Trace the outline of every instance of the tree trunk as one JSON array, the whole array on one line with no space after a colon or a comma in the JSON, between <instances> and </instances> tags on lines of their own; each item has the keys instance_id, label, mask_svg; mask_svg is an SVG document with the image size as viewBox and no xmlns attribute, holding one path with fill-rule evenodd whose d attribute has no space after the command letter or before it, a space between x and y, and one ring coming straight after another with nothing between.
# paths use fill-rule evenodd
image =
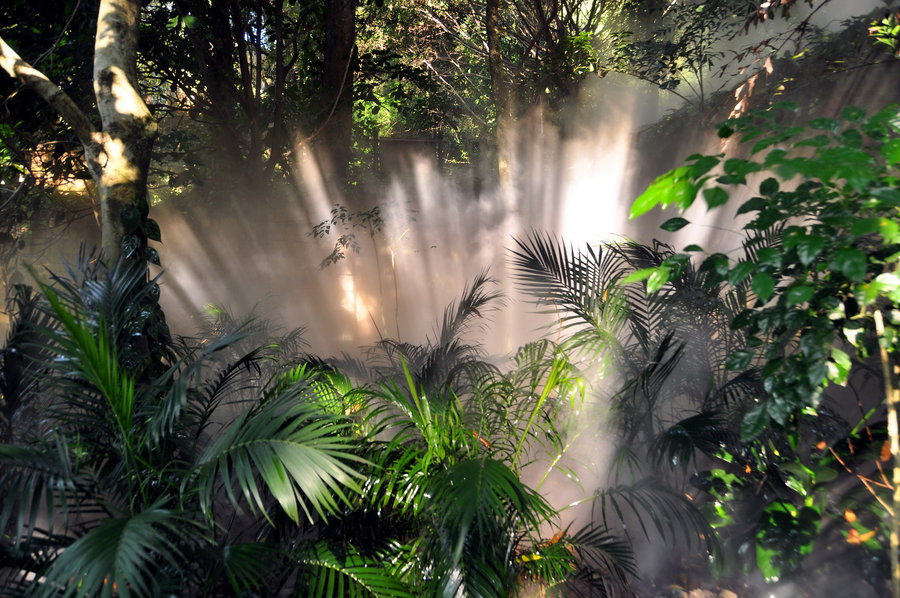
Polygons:
<instances>
[{"instance_id":1,"label":"tree trunk","mask_svg":"<svg viewBox=\"0 0 900 598\"><path fill-rule=\"evenodd\" d=\"M495 133L497 156L497 172L501 188L507 188L511 182L511 168L512 158L511 154L512 112L509 97L504 78L503 58L500 46L501 41L500 30L500 15L502 8L502 0L486 0L486 31L488 50L488 63L490 75L493 100L496 114Z\"/></svg>"},{"instance_id":2,"label":"tree trunk","mask_svg":"<svg viewBox=\"0 0 900 598\"><path fill-rule=\"evenodd\" d=\"M352 156L352 128L353 92L356 30L355 21L356 0L325 0L325 22L324 71L323 76L324 120L321 130L321 141L319 146L330 158L334 176L340 182L346 183L348 165Z\"/></svg>"},{"instance_id":3,"label":"tree trunk","mask_svg":"<svg viewBox=\"0 0 900 598\"><path fill-rule=\"evenodd\" d=\"M94 68L94 88L101 125L99 130L66 93L39 71L26 62L0 38L0 67L24 86L37 93L72 127L84 147L86 164L96 184L101 208L102 247L105 258L111 262L118 258L124 245L128 255L136 254L146 242L146 231L141 229L149 209L146 184L151 153L157 130L156 124L138 90L136 72L136 53L141 0L101 0L95 43Z\"/></svg>"}]
</instances>

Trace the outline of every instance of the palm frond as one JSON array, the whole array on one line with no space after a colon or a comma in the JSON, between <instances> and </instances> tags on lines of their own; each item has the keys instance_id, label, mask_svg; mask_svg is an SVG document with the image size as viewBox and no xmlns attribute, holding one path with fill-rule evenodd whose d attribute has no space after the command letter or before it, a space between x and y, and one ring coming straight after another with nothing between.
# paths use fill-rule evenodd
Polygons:
<instances>
[{"instance_id":1,"label":"palm frond","mask_svg":"<svg viewBox=\"0 0 900 598\"><path fill-rule=\"evenodd\" d=\"M725 447L734 443L738 438L727 430L725 421L717 411L706 411L683 419L673 424L661 432L654 441L651 451L658 465L664 462L673 468L677 466L687 467L698 451L707 455L713 456Z\"/></svg>"},{"instance_id":2,"label":"palm frond","mask_svg":"<svg viewBox=\"0 0 900 598\"><path fill-rule=\"evenodd\" d=\"M287 556L280 545L272 543L256 542L254 543L230 544L222 547L221 556L221 566L230 585L236 595L240 595L246 592L265 592L270 585L271 577L282 576L287 568L286 563Z\"/></svg>"},{"instance_id":3,"label":"palm frond","mask_svg":"<svg viewBox=\"0 0 900 598\"><path fill-rule=\"evenodd\" d=\"M12 534L13 545L30 541L37 528L39 519L44 517L50 522L58 521L65 527L68 520L68 507L78 495L69 456L64 443L58 443L56 449L52 446L45 448L5 445L0 445L0 495L5 496L0 509L0 529Z\"/></svg>"},{"instance_id":4,"label":"palm frond","mask_svg":"<svg viewBox=\"0 0 900 598\"><path fill-rule=\"evenodd\" d=\"M351 547L337 552L324 543L318 543L299 554L297 560L303 567L305 573L301 576L303 584L296 595L303 595L313 598L412 598L413 595L409 588L378 560L365 557Z\"/></svg>"},{"instance_id":5,"label":"palm frond","mask_svg":"<svg viewBox=\"0 0 900 598\"><path fill-rule=\"evenodd\" d=\"M22 285L16 285L8 299L8 313L13 314L5 345L0 351L0 442L10 441L19 430L34 431L33 427L17 420L28 408L37 409L38 394L41 364L51 360L51 353L40 345L41 329L50 329L53 325L49 315L39 308L40 297L29 287Z\"/></svg>"},{"instance_id":6,"label":"palm frond","mask_svg":"<svg viewBox=\"0 0 900 598\"><path fill-rule=\"evenodd\" d=\"M508 538L497 533L505 534L511 520L519 521L528 528L535 529L552 517L555 513L542 496L528 487L504 463L485 457L459 461L431 479L432 508L438 519L442 536L448 540L448 554L451 563L459 563L465 548L466 553L491 553L508 542Z\"/></svg>"},{"instance_id":7,"label":"palm frond","mask_svg":"<svg viewBox=\"0 0 900 598\"><path fill-rule=\"evenodd\" d=\"M525 240L514 239L518 249L511 252L515 278L521 289L534 298L537 305L549 306L548 313L557 314L565 326L579 326L587 325L613 330L623 321L625 307L618 282L625 274L627 265L615 252L587 246L584 252L577 251L551 236L533 232Z\"/></svg>"},{"instance_id":8,"label":"palm frond","mask_svg":"<svg viewBox=\"0 0 900 598\"><path fill-rule=\"evenodd\" d=\"M315 398L309 385L297 384L265 402L257 409L243 413L211 444L200 458L196 472L199 495L204 512L210 514L218 485L222 486L229 501L237 507L241 503L235 492L236 488L253 512L261 512L268 518L264 489L273 496L290 519L298 523L301 509L309 520L313 520L313 512L324 518L337 512L342 504L349 505L348 493L358 493L360 476L350 464L364 462L354 452L353 441L340 433L348 425L337 418L325 415L314 402Z\"/></svg>"},{"instance_id":9,"label":"palm frond","mask_svg":"<svg viewBox=\"0 0 900 598\"><path fill-rule=\"evenodd\" d=\"M143 596L156 595L167 587L157 575L167 565L178 569L182 554L177 541L192 524L181 519L173 511L163 508L163 503L157 503L130 517L106 519L62 551L46 572L44 581L37 590L37 596L76 596L80 597L109 596Z\"/></svg>"},{"instance_id":10,"label":"palm frond","mask_svg":"<svg viewBox=\"0 0 900 598\"><path fill-rule=\"evenodd\" d=\"M682 539L693 545L700 537L711 541L712 531L702 514L688 499L652 477L647 477L633 484L615 486L598 492L597 501L600 511L600 520L607 529L612 529L617 524L626 526L636 521L646 539L650 537L647 521L652 522L652 528L664 539Z\"/></svg>"}]
</instances>

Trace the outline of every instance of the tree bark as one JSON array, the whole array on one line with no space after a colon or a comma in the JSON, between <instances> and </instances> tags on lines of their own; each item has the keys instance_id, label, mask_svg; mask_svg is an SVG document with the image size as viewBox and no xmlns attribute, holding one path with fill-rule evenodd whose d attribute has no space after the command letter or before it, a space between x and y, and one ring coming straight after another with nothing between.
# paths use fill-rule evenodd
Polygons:
<instances>
[{"instance_id":1,"label":"tree bark","mask_svg":"<svg viewBox=\"0 0 900 598\"><path fill-rule=\"evenodd\" d=\"M352 156L352 126L353 94L356 30L355 18L356 0L325 0L325 11L324 72L323 76L324 122L322 126L320 147L330 156L335 178L346 182L347 169Z\"/></svg>"},{"instance_id":2,"label":"tree bark","mask_svg":"<svg viewBox=\"0 0 900 598\"><path fill-rule=\"evenodd\" d=\"M103 254L107 260L114 261L119 257L125 236L135 233L138 240L146 237L137 229L148 214L147 176L151 154L157 131L157 125L138 90L136 71L136 54L141 0L100 0L93 69L95 94L100 122L99 129L64 91L19 56L5 41L0 38L0 67L24 86L38 94L71 126L84 147L86 165L96 184L101 208L101 229ZM136 245L129 251L135 251L140 248Z\"/></svg>"}]
</instances>

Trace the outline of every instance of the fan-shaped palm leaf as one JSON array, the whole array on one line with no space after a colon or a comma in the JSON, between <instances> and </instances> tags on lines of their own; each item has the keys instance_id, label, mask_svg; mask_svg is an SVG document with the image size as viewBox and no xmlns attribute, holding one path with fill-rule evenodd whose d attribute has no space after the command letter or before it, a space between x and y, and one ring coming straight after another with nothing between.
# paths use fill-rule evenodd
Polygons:
<instances>
[{"instance_id":1,"label":"fan-shaped palm leaf","mask_svg":"<svg viewBox=\"0 0 900 598\"><path fill-rule=\"evenodd\" d=\"M504 463L485 457L460 461L434 477L431 481L432 510L437 515L442 536L447 539L449 551L447 555L454 566L460 562L465 548L467 554L491 553L511 541L506 535L510 527L510 521L517 521L531 529L536 529L545 521L554 516L555 512L547 503L543 497L528 487ZM506 557L513 547L509 545Z\"/></svg>"},{"instance_id":2,"label":"fan-shaped palm leaf","mask_svg":"<svg viewBox=\"0 0 900 598\"><path fill-rule=\"evenodd\" d=\"M340 433L348 425L333 417L322 413L315 401L314 393L308 385L299 383L261 404L258 409L244 413L225 429L201 456L197 470L197 484L204 513L210 514L217 484L221 483L232 505L239 506L236 488L252 509L266 514L266 501L263 497L263 488L271 493L291 520L298 522L300 509L312 521L314 511L321 517L336 513L342 504L349 505L348 492L358 493L360 476L348 463L363 462L353 451L353 441Z\"/></svg>"},{"instance_id":3,"label":"fan-shaped palm leaf","mask_svg":"<svg viewBox=\"0 0 900 598\"><path fill-rule=\"evenodd\" d=\"M668 463L671 467L680 466L687 467L698 451L710 456L714 456L727 446L731 445L738 439L725 428L726 422L722 419L721 414L715 411L699 413L683 419L673 424L661 432L655 439L651 452L655 457L657 464Z\"/></svg>"},{"instance_id":4,"label":"fan-shaped palm leaf","mask_svg":"<svg viewBox=\"0 0 900 598\"><path fill-rule=\"evenodd\" d=\"M621 300L618 282L626 273L627 264L614 252L599 248L586 247L584 252L576 251L549 235L543 236L534 231L526 240L514 239L519 249L511 251L516 280L524 291L534 297L537 305L550 305L549 313L558 314L566 326L582 326L586 324L601 328L615 328L622 320L624 305ZM559 314L561 308L565 313Z\"/></svg>"},{"instance_id":5,"label":"fan-shaped palm leaf","mask_svg":"<svg viewBox=\"0 0 900 598\"><path fill-rule=\"evenodd\" d=\"M297 595L304 595L311 598L412 598L413 595L405 584L394 576L389 567L379 560L365 557L352 548L337 553L326 544L320 542L304 550L297 558L303 569L302 584Z\"/></svg>"},{"instance_id":6,"label":"fan-shaped palm leaf","mask_svg":"<svg viewBox=\"0 0 900 598\"><path fill-rule=\"evenodd\" d=\"M671 539L684 539L690 544L696 542L698 538L705 538L710 542L712 531L704 517L688 499L654 478L648 477L633 484L614 486L598 492L597 499L600 509L601 522L609 529L615 521L612 517L614 513L619 522L627 525L631 520L636 520L645 537L649 538L649 530L644 520L649 519L660 536Z\"/></svg>"},{"instance_id":7,"label":"fan-shaped palm leaf","mask_svg":"<svg viewBox=\"0 0 900 598\"><path fill-rule=\"evenodd\" d=\"M177 541L184 533L184 527L194 525L177 516L175 512L163 508L163 503L157 503L130 517L106 519L63 550L46 572L44 580L37 591L37 596L82 596L86 597L105 596L144 596L157 595L163 590L172 590L158 574L168 565L179 570L181 553Z\"/></svg>"}]
</instances>

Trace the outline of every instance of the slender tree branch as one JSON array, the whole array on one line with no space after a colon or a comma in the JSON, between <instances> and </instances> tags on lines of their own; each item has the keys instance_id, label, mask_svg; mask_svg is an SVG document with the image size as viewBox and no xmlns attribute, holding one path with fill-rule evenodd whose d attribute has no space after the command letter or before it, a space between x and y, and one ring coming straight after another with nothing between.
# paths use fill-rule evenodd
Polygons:
<instances>
[{"instance_id":1,"label":"slender tree branch","mask_svg":"<svg viewBox=\"0 0 900 598\"><path fill-rule=\"evenodd\" d=\"M25 61L0 37L0 67L10 76L17 80L25 87L36 93L56 111L72 128L86 149L94 148L94 155L99 147L96 137L98 132L85 114L65 92L45 75Z\"/></svg>"}]
</instances>

